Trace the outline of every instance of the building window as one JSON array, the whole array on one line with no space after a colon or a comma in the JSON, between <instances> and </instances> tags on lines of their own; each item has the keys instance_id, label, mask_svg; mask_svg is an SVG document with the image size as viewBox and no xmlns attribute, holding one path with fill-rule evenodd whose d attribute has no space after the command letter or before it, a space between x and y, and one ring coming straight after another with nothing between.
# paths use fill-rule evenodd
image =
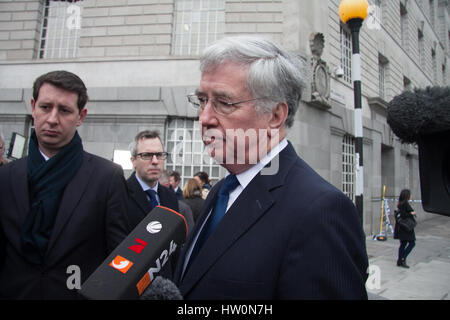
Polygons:
<instances>
[{"instance_id":1,"label":"building window","mask_svg":"<svg viewBox=\"0 0 450 320\"><path fill-rule=\"evenodd\" d=\"M352 39L351 34L341 23L340 30L340 37L341 59L341 68L343 69L344 73L343 79L347 82L351 84L352 82L351 64L352 54Z\"/></svg>"},{"instance_id":2,"label":"building window","mask_svg":"<svg viewBox=\"0 0 450 320\"><path fill-rule=\"evenodd\" d=\"M386 80L387 72L388 60L383 55L379 54L379 95L381 99L386 100Z\"/></svg>"},{"instance_id":3,"label":"building window","mask_svg":"<svg viewBox=\"0 0 450 320\"><path fill-rule=\"evenodd\" d=\"M418 43L419 59L420 67L424 68L425 66L425 53L424 40L424 36L423 32L419 29L418 30Z\"/></svg>"},{"instance_id":4,"label":"building window","mask_svg":"<svg viewBox=\"0 0 450 320\"><path fill-rule=\"evenodd\" d=\"M446 70L446 66L444 63L442 66L442 85L445 86L447 85L447 79Z\"/></svg>"},{"instance_id":5,"label":"building window","mask_svg":"<svg viewBox=\"0 0 450 320\"><path fill-rule=\"evenodd\" d=\"M412 84L410 79L404 76L403 77L403 90L406 91L412 91Z\"/></svg>"},{"instance_id":6,"label":"building window","mask_svg":"<svg viewBox=\"0 0 450 320\"><path fill-rule=\"evenodd\" d=\"M225 0L177 0L175 3L175 15L174 32L172 50L172 54L177 55L199 55L206 46L218 39L223 38L225 27Z\"/></svg>"},{"instance_id":7,"label":"building window","mask_svg":"<svg viewBox=\"0 0 450 320\"><path fill-rule=\"evenodd\" d=\"M435 27L435 9L434 0L429 0L429 14L431 25L434 29Z\"/></svg>"},{"instance_id":8,"label":"building window","mask_svg":"<svg viewBox=\"0 0 450 320\"><path fill-rule=\"evenodd\" d=\"M406 8L401 2L400 4L400 13L401 33L401 41L402 47L404 47L406 51L408 49L406 49L408 42L408 17Z\"/></svg>"},{"instance_id":9,"label":"building window","mask_svg":"<svg viewBox=\"0 0 450 320\"><path fill-rule=\"evenodd\" d=\"M38 59L51 59L72 58L76 57L81 26L81 13L83 1L79 0L56 1L50 0L44 0L43 5L43 10L40 41L38 51Z\"/></svg>"},{"instance_id":10,"label":"building window","mask_svg":"<svg viewBox=\"0 0 450 320\"><path fill-rule=\"evenodd\" d=\"M354 138L350 135L344 135L342 142L342 189L343 193L347 195L354 202L354 192L355 170L355 147Z\"/></svg>"},{"instance_id":11,"label":"building window","mask_svg":"<svg viewBox=\"0 0 450 320\"><path fill-rule=\"evenodd\" d=\"M381 24L383 20L383 15L382 6L383 4L381 0L376 0L375 3L376 12L376 16L378 20L379 23Z\"/></svg>"},{"instance_id":12,"label":"building window","mask_svg":"<svg viewBox=\"0 0 450 320\"><path fill-rule=\"evenodd\" d=\"M438 81L438 74L436 52L434 49L431 49L432 67L432 68L433 81L436 85Z\"/></svg>"},{"instance_id":13,"label":"building window","mask_svg":"<svg viewBox=\"0 0 450 320\"><path fill-rule=\"evenodd\" d=\"M188 179L193 177L196 172L203 171L207 173L212 183L219 181L220 167L208 154L204 147L201 137L201 132L198 120L177 118L169 121L166 133L166 150L169 154L165 164L168 171L173 170L179 172L181 176L181 185L183 186Z\"/></svg>"}]
</instances>

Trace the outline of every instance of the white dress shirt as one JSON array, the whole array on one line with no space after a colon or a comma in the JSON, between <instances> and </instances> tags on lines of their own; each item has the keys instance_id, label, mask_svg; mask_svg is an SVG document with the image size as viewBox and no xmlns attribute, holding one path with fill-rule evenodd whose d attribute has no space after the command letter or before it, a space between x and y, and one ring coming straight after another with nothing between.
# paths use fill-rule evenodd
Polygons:
<instances>
[{"instance_id":1,"label":"white dress shirt","mask_svg":"<svg viewBox=\"0 0 450 320\"><path fill-rule=\"evenodd\" d=\"M160 203L160 201L157 190L158 190L158 181L156 181L156 183L154 187L153 188L149 187L147 183L140 179L138 175L136 173L135 176L138 182L144 191L144 192L149 189L154 190L156 194L156 198L159 205ZM150 197L146 194L148 201L150 201Z\"/></svg>"},{"instance_id":2,"label":"white dress shirt","mask_svg":"<svg viewBox=\"0 0 450 320\"><path fill-rule=\"evenodd\" d=\"M235 175L239 182L239 186L238 186L229 194L229 198L225 214L246 187L259 172L276 156L287 146L287 142L286 137L277 145L272 148L269 153L261 159L258 163L242 173ZM191 245L186 254L183 267L182 277L183 277L193 249L202 230L212 211L211 209L207 217L204 221L200 229ZM226 176L228 176L228 172Z\"/></svg>"}]
</instances>

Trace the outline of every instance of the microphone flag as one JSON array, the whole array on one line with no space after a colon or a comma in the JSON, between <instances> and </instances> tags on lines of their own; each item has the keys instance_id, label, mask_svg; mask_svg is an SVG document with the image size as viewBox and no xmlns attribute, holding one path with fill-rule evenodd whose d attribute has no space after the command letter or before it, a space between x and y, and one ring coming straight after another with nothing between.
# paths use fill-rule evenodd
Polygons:
<instances>
[{"instance_id":1,"label":"microphone flag","mask_svg":"<svg viewBox=\"0 0 450 320\"><path fill-rule=\"evenodd\" d=\"M109 300L138 299L152 281L158 275L173 253L185 242L188 230L185 218L177 212L163 206L157 206L148 214L123 241L119 244L103 262L88 278L82 285L79 294L83 297L89 299Z\"/></svg>"}]
</instances>

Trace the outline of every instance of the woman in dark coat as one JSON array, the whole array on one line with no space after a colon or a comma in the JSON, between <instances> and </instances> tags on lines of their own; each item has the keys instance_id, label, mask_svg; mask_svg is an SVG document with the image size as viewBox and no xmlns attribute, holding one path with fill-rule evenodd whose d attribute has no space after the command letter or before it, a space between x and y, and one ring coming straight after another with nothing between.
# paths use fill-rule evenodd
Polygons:
<instances>
[{"instance_id":1,"label":"woman in dark coat","mask_svg":"<svg viewBox=\"0 0 450 320\"><path fill-rule=\"evenodd\" d=\"M190 206L193 214L194 223L200 215L204 203L204 199L202 197L202 185L194 178L190 178L185 184L183 188L183 201Z\"/></svg>"},{"instance_id":2,"label":"woman in dark coat","mask_svg":"<svg viewBox=\"0 0 450 320\"><path fill-rule=\"evenodd\" d=\"M397 266L406 268L410 268L406 263L406 259L414 247L416 239L414 229L408 231L401 227L397 221L399 217L402 219L415 219L416 214L413 209L408 202L411 198L411 193L409 189L405 189L400 192L399 200L397 205L398 211L396 214L396 221L394 233L394 238L400 240L400 246L398 251L398 255Z\"/></svg>"}]
</instances>

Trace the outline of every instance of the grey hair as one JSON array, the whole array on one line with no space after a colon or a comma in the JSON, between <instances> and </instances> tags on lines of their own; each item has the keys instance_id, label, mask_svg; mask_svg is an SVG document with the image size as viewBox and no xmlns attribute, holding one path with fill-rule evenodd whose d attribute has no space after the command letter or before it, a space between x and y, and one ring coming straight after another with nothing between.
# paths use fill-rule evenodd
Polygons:
<instances>
[{"instance_id":1,"label":"grey hair","mask_svg":"<svg viewBox=\"0 0 450 320\"><path fill-rule=\"evenodd\" d=\"M131 154L131 156L135 158L137 155L137 145L140 140L150 139L157 138L162 142L160 135L158 131L146 130L140 132L136 135L134 140L129 144L129 150Z\"/></svg>"},{"instance_id":2,"label":"grey hair","mask_svg":"<svg viewBox=\"0 0 450 320\"><path fill-rule=\"evenodd\" d=\"M165 170L164 169L161 173L161 174L158 180L162 185L167 186L165 185L169 184L170 178L169 173Z\"/></svg>"},{"instance_id":3,"label":"grey hair","mask_svg":"<svg viewBox=\"0 0 450 320\"><path fill-rule=\"evenodd\" d=\"M202 73L212 71L223 63L230 62L242 65L244 67L248 67L247 88L254 98L259 97L267 97L258 101L256 105L261 108L263 112L269 112L280 102L285 102L288 106L288 114L285 125L290 128L293 123L295 114L298 109L302 91L305 86L306 72L305 63L299 56L289 53L272 42L265 39L248 36L240 36L236 37L227 37L219 40L207 48L205 50L200 58L200 70Z\"/></svg>"}]
</instances>

